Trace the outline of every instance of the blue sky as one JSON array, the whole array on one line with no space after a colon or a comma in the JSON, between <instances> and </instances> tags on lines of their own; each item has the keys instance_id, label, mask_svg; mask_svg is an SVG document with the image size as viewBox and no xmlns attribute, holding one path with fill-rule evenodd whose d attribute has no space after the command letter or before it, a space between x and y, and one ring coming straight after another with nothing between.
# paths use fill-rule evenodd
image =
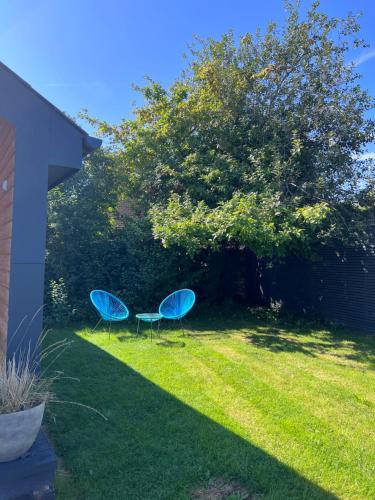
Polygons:
<instances>
[{"instance_id":1,"label":"blue sky","mask_svg":"<svg viewBox=\"0 0 375 500\"><path fill-rule=\"evenodd\" d=\"M142 0L0 0L0 59L58 107L73 116L82 108L87 108L91 115L112 122L118 122L121 118L130 116L136 95L132 89L132 83L141 84L145 74L167 85L179 74L184 65L183 55L194 35L218 37L231 28L238 34L254 31L256 27L265 28L269 21L281 21L285 15L283 0ZM362 34L373 47L352 55L360 61L358 69L363 75L363 84L375 97L375 4L372 0L322 0L322 9L330 14L343 16L350 10L354 12L363 11ZM306 6L312 3L306 0L301 3ZM368 148L375 153L375 144Z\"/></svg>"}]
</instances>

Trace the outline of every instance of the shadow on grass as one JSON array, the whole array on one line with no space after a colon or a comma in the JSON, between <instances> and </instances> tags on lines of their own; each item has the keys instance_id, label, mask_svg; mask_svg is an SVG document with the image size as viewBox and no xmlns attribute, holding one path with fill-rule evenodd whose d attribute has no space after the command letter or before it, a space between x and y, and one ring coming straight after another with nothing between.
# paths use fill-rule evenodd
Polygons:
<instances>
[{"instance_id":1,"label":"shadow on grass","mask_svg":"<svg viewBox=\"0 0 375 500\"><path fill-rule=\"evenodd\" d=\"M375 366L375 337L371 337L358 335L354 335L344 331L320 330L318 329L314 332L307 332L304 329L268 328L255 327L253 332L245 336L246 340L257 347L267 349L273 352L297 352L311 357L315 357L321 355L328 355L339 360L350 360L360 362L373 367Z\"/></svg>"},{"instance_id":2,"label":"shadow on grass","mask_svg":"<svg viewBox=\"0 0 375 500\"><path fill-rule=\"evenodd\" d=\"M185 404L109 354L67 331L62 331L56 337L76 339L72 348L58 360L54 368L64 370L66 375L79 377L80 383L62 381L56 386L58 399L63 400L78 401L104 412L109 421L101 420L97 415L87 410L68 405L54 405L55 418L49 417L48 431L55 444L58 455L63 459L65 467L71 474L77 491L76 498L85 499L188 499L193 489L202 484L209 484L211 479L222 478L240 483L250 492L274 498L336 498L262 450Z\"/></svg>"},{"instance_id":3,"label":"shadow on grass","mask_svg":"<svg viewBox=\"0 0 375 500\"><path fill-rule=\"evenodd\" d=\"M197 339L202 338L206 340L216 340L231 337L231 333L227 332L221 332L223 333L217 332L203 332L195 333L189 332L185 334L188 337Z\"/></svg>"},{"instance_id":4,"label":"shadow on grass","mask_svg":"<svg viewBox=\"0 0 375 500\"><path fill-rule=\"evenodd\" d=\"M323 354L327 354L338 359L358 361L375 368L375 335L371 336L352 332L338 326L324 325L311 322L306 322L297 318L293 320L260 320L250 315L246 318L225 318L190 322L190 331L186 335L197 339L202 338L216 340L229 337L239 333L243 335L252 345L275 352L297 352L313 357Z\"/></svg>"},{"instance_id":5,"label":"shadow on grass","mask_svg":"<svg viewBox=\"0 0 375 500\"><path fill-rule=\"evenodd\" d=\"M370 336L352 332L338 326L325 325L304 321L298 318L294 320L270 320L260 319L250 314L246 316L234 317L200 318L189 318L184 323L185 337L197 340L201 339L214 341L231 337L240 334L251 344L260 348L269 350L276 353L289 352L295 352L314 357L325 354L344 361L349 360L363 363L371 367L375 367L375 335ZM118 339L122 341L137 341L136 324L130 321L125 325L130 335L120 335L124 328L124 324L119 324L114 328L113 333L119 332ZM164 342L169 333L178 331L181 327L173 321L163 321L160 328L160 334ZM142 338L146 337L147 333L142 333Z\"/></svg>"},{"instance_id":6,"label":"shadow on grass","mask_svg":"<svg viewBox=\"0 0 375 500\"><path fill-rule=\"evenodd\" d=\"M123 342L134 342L147 338L147 335L143 333L138 334L124 335L122 334L114 336L118 341Z\"/></svg>"},{"instance_id":7,"label":"shadow on grass","mask_svg":"<svg viewBox=\"0 0 375 500\"><path fill-rule=\"evenodd\" d=\"M175 348L182 348L186 346L186 343L182 341L173 341L165 339L161 339L161 340L156 342L157 345L162 347Z\"/></svg>"},{"instance_id":8,"label":"shadow on grass","mask_svg":"<svg viewBox=\"0 0 375 500\"><path fill-rule=\"evenodd\" d=\"M312 350L311 345L307 346L303 343L298 340L292 338L266 333L255 333L252 335L247 335L246 340L250 343L260 348L267 349L273 352L297 352L302 353L308 356L316 356L316 345Z\"/></svg>"}]
</instances>

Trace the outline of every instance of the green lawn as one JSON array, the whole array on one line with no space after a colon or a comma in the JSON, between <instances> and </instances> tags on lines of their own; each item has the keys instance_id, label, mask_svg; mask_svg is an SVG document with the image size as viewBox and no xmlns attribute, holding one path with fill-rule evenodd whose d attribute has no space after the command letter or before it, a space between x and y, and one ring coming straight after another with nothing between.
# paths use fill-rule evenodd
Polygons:
<instances>
[{"instance_id":1,"label":"green lawn","mask_svg":"<svg viewBox=\"0 0 375 500\"><path fill-rule=\"evenodd\" d=\"M163 329L161 340L135 336L135 324L128 322L109 339L103 331L89 334L84 330L62 330L51 333L51 339L64 338L74 339L72 346L56 362L55 369L64 369L65 376L78 377L81 381L60 380L55 387L60 400L76 401L96 408L108 417L107 422L87 409L67 404L52 404L47 419L47 431L61 460L58 482L58 499L149 499L228 498L233 499L256 498L324 498L375 499L375 339L304 326L298 328L249 318L243 319L191 321L183 338L179 330Z\"/></svg>"}]
</instances>

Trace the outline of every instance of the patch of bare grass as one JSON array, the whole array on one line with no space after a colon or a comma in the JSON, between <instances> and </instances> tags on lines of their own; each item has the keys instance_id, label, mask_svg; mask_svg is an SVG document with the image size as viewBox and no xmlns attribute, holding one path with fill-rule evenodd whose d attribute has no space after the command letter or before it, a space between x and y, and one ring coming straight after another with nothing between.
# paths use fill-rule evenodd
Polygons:
<instances>
[{"instance_id":1,"label":"patch of bare grass","mask_svg":"<svg viewBox=\"0 0 375 500\"><path fill-rule=\"evenodd\" d=\"M261 499L261 495L251 495L244 486L237 482L228 481L223 478L217 478L210 481L208 485L202 485L193 490L191 494L191 499L194 500L257 500Z\"/></svg>"}]
</instances>

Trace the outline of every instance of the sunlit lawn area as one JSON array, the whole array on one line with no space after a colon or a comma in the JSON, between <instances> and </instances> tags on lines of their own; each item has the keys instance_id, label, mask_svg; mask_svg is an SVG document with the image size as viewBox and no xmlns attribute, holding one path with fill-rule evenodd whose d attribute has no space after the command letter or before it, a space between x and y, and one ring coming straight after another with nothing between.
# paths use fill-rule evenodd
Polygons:
<instances>
[{"instance_id":1,"label":"sunlit lawn area","mask_svg":"<svg viewBox=\"0 0 375 500\"><path fill-rule=\"evenodd\" d=\"M63 369L66 376L78 377L80 381L60 380L56 386L59 399L75 401L94 407L106 415L106 421L87 409L67 404L54 404L48 419L48 432L62 461L58 482L58 499L115 499L260 498L349 498L366 499L375 498L375 376L374 371L375 339L305 326L298 327L262 320L240 318L193 320L187 324L186 336L182 337L180 331L162 327L160 340L135 335L135 323L125 323L109 338L103 330L90 335L87 330L67 329L53 333L51 338L74 338L74 344L55 364L54 369Z\"/></svg>"}]
</instances>

